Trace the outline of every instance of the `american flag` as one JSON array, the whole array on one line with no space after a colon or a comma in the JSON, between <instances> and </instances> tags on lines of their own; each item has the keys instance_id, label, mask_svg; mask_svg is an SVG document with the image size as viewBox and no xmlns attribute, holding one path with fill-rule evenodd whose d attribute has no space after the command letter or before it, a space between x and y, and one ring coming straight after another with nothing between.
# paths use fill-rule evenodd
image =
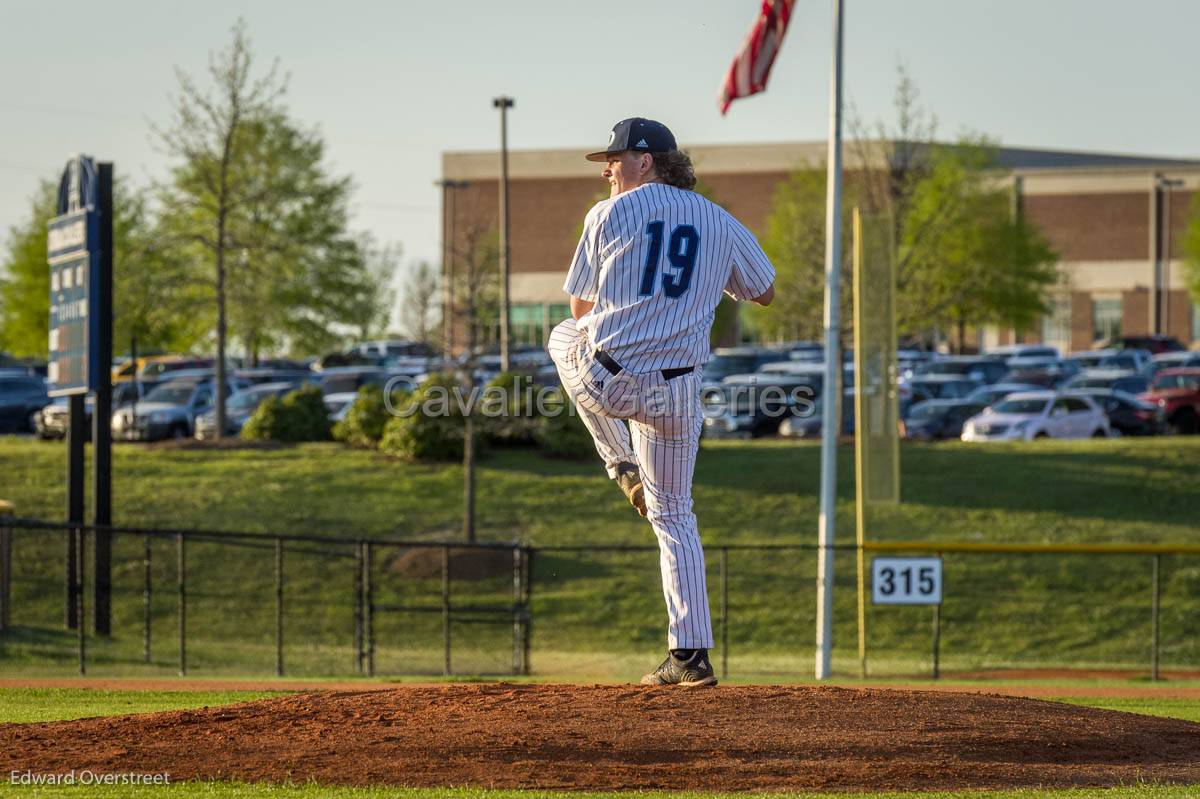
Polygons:
<instances>
[{"instance_id":1,"label":"american flag","mask_svg":"<svg viewBox=\"0 0 1200 799\"><path fill-rule=\"evenodd\" d=\"M788 25L794 0L763 0L760 12L729 69L719 95L719 106L721 114L725 114L733 100L764 91L770 71Z\"/></svg>"}]
</instances>

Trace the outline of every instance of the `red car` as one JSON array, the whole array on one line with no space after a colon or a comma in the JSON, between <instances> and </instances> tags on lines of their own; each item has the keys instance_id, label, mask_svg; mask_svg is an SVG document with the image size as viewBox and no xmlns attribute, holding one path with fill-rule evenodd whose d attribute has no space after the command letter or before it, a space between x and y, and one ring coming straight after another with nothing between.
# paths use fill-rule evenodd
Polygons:
<instances>
[{"instance_id":1,"label":"red car","mask_svg":"<svg viewBox=\"0 0 1200 799\"><path fill-rule=\"evenodd\" d=\"M1156 404L1163 410L1167 423L1175 433L1194 434L1200 431L1200 368L1172 368L1158 372L1148 390L1139 396L1140 399Z\"/></svg>"}]
</instances>

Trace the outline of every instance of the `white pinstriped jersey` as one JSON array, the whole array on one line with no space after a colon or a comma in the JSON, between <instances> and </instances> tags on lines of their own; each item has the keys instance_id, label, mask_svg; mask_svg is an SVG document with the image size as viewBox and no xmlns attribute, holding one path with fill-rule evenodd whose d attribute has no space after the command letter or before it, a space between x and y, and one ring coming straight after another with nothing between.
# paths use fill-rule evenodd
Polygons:
<instances>
[{"instance_id":1,"label":"white pinstriped jersey","mask_svg":"<svg viewBox=\"0 0 1200 799\"><path fill-rule=\"evenodd\" d=\"M740 301L762 296L772 284L776 273L754 236L726 211L697 193L659 183L650 183L596 204L587 215L582 236L564 286L565 292L596 304L577 324L595 348L605 350L627 370L636 373L677 367L702 366L708 360L710 329L723 292Z\"/></svg>"}]
</instances>

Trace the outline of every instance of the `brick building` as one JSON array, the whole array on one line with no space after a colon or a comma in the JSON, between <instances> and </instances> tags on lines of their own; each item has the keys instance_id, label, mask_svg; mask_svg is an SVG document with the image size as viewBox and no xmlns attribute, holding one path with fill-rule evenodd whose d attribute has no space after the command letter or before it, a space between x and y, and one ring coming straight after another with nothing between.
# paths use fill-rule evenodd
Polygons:
<instances>
[{"instance_id":1,"label":"brick building","mask_svg":"<svg viewBox=\"0 0 1200 799\"><path fill-rule=\"evenodd\" d=\"M998 160L1027 219L1040 228L1060 256L1061 288L1056 294L1053 311L1035 331L987 330L980 335L984 345L1021 341L1050 343L1067 350L1086 349L1115 334L1170 333L1186 343L1200 344L1200 311L1186 292L1180 245L1192 199L1200 184L1200 161L1026 149L1003 148ZM601 165L583 160L583 149L509 152L511 330L514 343L543 343L549 327L568 314L561 286L589 206L607 195L607 185L599 176ZM811 143L700 146L689 148L698 174L721 204L757 234L763 231L776 185L799 167L823 163L825 144ZM496 151L443 153L443 235L461 253L466 236L495 226L497 220L499 160ZM846 169L863 168L847 150ZM461 347L461 331L451 345ZM445 258L452 270L458 258Z\"/></svg>"}]
</instances>

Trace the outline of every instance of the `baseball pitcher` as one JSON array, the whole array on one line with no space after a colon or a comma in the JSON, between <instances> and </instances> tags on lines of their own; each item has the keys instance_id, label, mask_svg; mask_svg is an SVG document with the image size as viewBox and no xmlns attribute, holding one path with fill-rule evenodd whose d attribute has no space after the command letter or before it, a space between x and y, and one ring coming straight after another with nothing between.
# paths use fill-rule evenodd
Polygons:
<instances>
[{"instance_id":1,"label":"baseball pitcher","mask_svg":"<svg viewBox=\"0 0 1200 799\"><path fill-rule=\"evenodd\" d=\"M696 181L690 160L665 125L645 118L629 118L614 125L606 149L585 157L605 164L602 175L611 186L610 197L596 204L587 214L583 232L565 283L573 316L553 329L548 346L565 388L591 434L608 473L642 516L647 517L659 542L661 574L668 615L668 657L641 682L648 685L716 685L716 679L707 653L713 642L703 554L690 492L703 418L700 403L701 371L708 358L710 331L721 295L766 306L773 300L775 272L753 235L724 210L693 191Z\"/></svg>"}]
</instances>

